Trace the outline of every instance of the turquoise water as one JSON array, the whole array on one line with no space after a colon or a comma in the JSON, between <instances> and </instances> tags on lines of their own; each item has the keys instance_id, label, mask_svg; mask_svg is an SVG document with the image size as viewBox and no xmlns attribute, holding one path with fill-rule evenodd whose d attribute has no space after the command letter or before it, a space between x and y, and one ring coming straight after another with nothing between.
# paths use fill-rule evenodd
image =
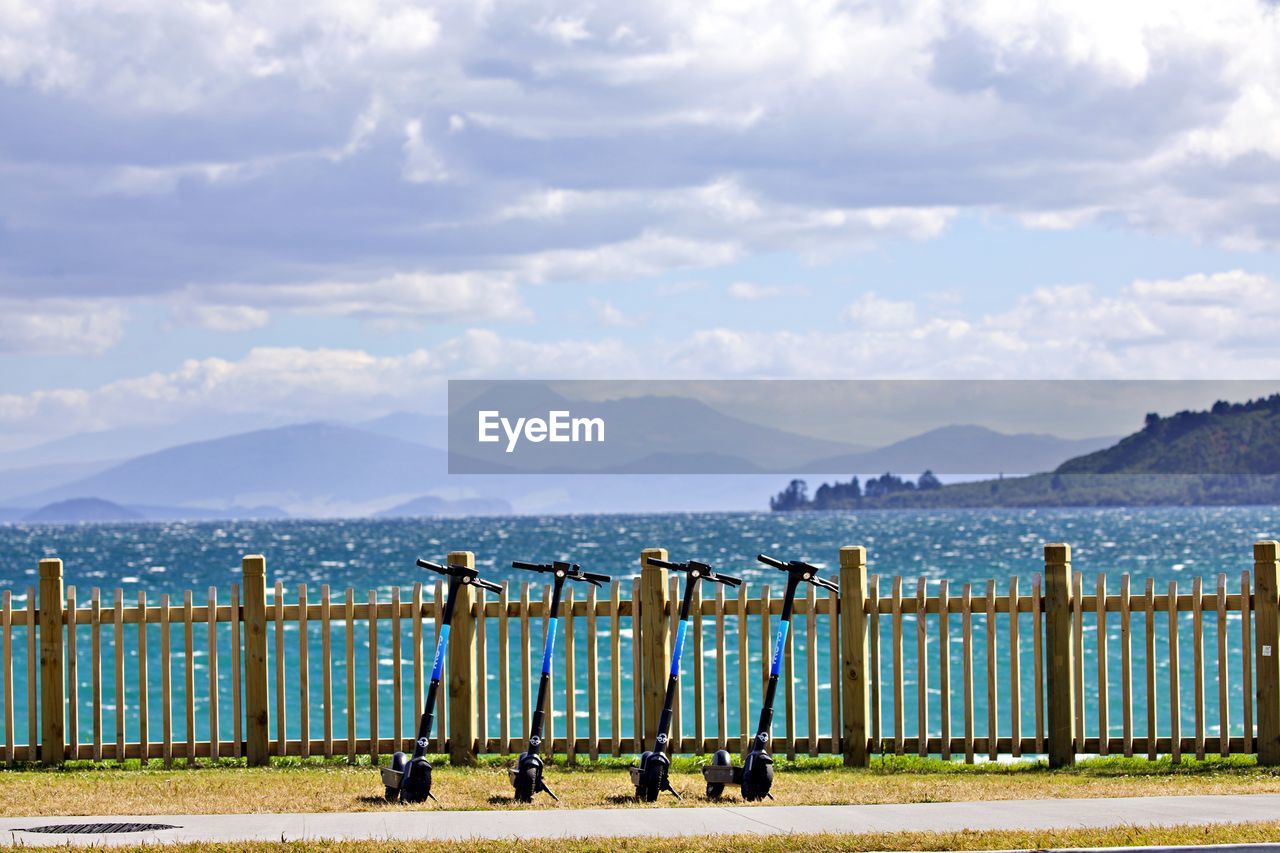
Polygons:
<instances>
[{"instance_id":1,"label":"turquoise water","mask_svg":"<svg viewBox=\"0 0 1280 853\"><path fill-rule=\"evenodd\" d=\"M859 513L569 516L438 520L373 520L0 526L0 589L12 589L14 606L24 606L40 557L61 556L83 607L92 587L102 587L105 607L119 587L130 605L144 589L151 604L193 588L198 605L216 585L221 602L238 577L243 553L265 553L269 582L283 581L290 603L302 582L315 602L322 582L337 591L354 586L358 602L376 588L385 602L393 584L408 590L426 575L412 565L417 555L440 560L448 550L474 550L485 576L498 580L528 580L531 575L505 568L511 559L546 560L565 558L626 580L635 575L642 547L667 547L673 559L698 558L746 578L755 586L779 576L752 559L758 551L825 564L835 573L840 545L867 545L872 572L906 576L905 593L914 593L915 578L950 579L953 595L968 581L978 595L993 576L1004 593L1010 575L1020 575L1024 592L1041 566L1043 543L1064 540L1072 545L1075 566L1091 591L1096 572L1106 572L1113 593L1123 572L1156 580L1159 592L1173 579L1186 591L1197 574L1211 590L1218 572L1227 572L1230 588L1238 591L1240 571L1251 567L1251 542L1280 536L1280 520L1272 508L1173 509L884 511ZM986 648L983 621L975 618L975 715L980 736L986 728ZM25 631L14 629L14 683L17 743L25 743ZM380 732L391 736L391 647L385 622L380 628ZM221 736L230 738L230 638L224 625L219 638ZM906 735L916 733L914 623L908 618L905 649ZM585 619L577 621L577 734L587 734ZM1206 617L1208 720L1212 732L1217 721L1216 620ZM819 732L830 732L825 619L818 620ZM359 622L356 633L357 718L361 732L366 728L367 632ZM82 742L91 736L88 633L81 630L79 646ZM111 630L104 630L104 730L109 741L115 729ZM127 662L125 724L136 737L135 627L126 630ZM1191 726L1190 614L1180 629L1184 734ZM319 628L311 630L311 738L320 737ZM185 738L181 631L174 631L175 739ZM1023 734L1031 733L1031 630L1022 622ZM1232 731L1240 731L1239 621L1230 632ZM1134 617L1135 721L1144 722L1142 617ZM953 733L961 733L959 619L952 617ZM196 737L207 738L207 662L196 657ZM159 646L157 626L149 636L152 708L151 737L158 740ZM736 638L729 637L729 735L742 731L736 700ZM632 734L630 656L625 642L622 657L622 734ZM490 635L489 734L497 735L496 628ZM345 663L335 663L335 734L345 733ZM1119 708L1118 615L1110 618L1112 709ZM511 658L513 734L522 729L518 659ZM937 649L930 648L931 731L938 731ZM796 677L803 678L807 630L801 619L795 625ZM707 659L708 733L715 734L713 665ZM1162 640L1156 651L1161 697L1167 697L1167 651ZM806 691L796 685L797 733L807 732ZM761 671L759 624L751 619L752 673ZM602 708L609 693L607 641L600 643ZM1006 623L1001 619L1000 692L1007 688ZM406 624L403 672L407 695L412 682L411 647ZM287 631L286 662L296 666L297 627ZM297 687L290 685L290 735L297 736ZM1089 734L1096 734L1096 693L1087 695ZM556 734L564 734L563 694L555 701ZM532 668L536 677L542 627L536 619ZM402 715L410 729L418 713L407 696ZM692 678L684 684L684 708L692 709ZM780 703L774 731L782 733L787 722ZM882 663L886 681L892 674L887 642ZM1087 674L1095 666L1090 636L1086 648ZM883 699L885 721L893 720L888 690ZM714 622L708 620L704 639L713 648ZM334 627L335 650L342 648L344 628ZM1000 731L1008 733L1008 707L1001 709ZM205 628L198 627L195 648L204 650ZM752 685L752 720L757 712L758 685ZM1112 711L1111 735L1119 734L1119 714ZM427 627L424 643L434 642L434 627Z\"/></svg>"}]
</instances>

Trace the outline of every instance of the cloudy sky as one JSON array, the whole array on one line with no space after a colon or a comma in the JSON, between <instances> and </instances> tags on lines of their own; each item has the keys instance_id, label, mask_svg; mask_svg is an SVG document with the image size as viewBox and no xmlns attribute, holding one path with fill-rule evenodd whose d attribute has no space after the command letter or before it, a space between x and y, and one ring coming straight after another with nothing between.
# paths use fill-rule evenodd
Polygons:
<instances>
[{"instance_id":1,"label":"cloudy sky","mask_svg":"<svg viewBox=\"0 0 1280 853\"><path fill-rule=\"evenodd\" d=\"M608 3L202 0L0 0L0 448L86 429L233 417L248 425L318 417L352 418L442 404L446 377L1266 378L1280 376L1280 169L1280 32L1276 6L1256 0L1100 2Z\"/></svg>"}]
</instances>

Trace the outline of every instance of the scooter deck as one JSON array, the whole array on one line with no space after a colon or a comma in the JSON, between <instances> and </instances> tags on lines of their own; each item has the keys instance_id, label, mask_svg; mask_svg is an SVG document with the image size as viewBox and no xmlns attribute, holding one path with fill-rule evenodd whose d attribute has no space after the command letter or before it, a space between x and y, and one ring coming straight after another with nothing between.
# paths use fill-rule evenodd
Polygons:
<instances>
[{"instance_id":1,"label":"scooter deck","mask_svg":"<svg viewBox=\"0 0 1280 853\"><path fill-rule=\"evenodd\" d=\"M401 786L403 777L403 772L384 766L379 768L383 785L387 788L398 790Z\"/></svg>"},{"instance_id":2,"label":"scooter deck","mask_svg":"<svg viewBox=\"0 0 1280 853\"><path fill-rule=\"evenodd\" d=\"M702 768L705 781L711 784L742 784L742 767L727 765L707 765Z\"/></svg>"}]
</instances>

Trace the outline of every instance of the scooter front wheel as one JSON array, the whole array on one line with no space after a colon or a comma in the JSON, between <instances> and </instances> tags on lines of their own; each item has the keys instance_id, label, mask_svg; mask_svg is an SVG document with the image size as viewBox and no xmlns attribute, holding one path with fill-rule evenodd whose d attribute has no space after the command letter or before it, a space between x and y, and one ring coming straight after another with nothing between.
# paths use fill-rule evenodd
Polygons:
<instances>
[{"instance_id":1,"label":"scooter front wheel","mask_svg":"<svg viewBox=\"0 0 1280 853\"><path fill-rule=\"evenodd\" d=\"M718 800L724 792L725 784L719 783L708 782L706 786L706 798L714 800ZM713 754L712 762L712 766L731 766L732 762L728 750L719 750Z\"/></svg>"}]
</instances>

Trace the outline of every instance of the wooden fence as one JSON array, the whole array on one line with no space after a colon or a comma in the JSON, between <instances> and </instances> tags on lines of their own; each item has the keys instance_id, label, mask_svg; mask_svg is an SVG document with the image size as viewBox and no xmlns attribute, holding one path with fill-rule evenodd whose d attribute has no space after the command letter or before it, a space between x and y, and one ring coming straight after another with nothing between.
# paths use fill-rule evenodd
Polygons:
<instances>
[{"instance_id":1,"label":"wooden fence","mask_svg":"<svg viewBox=\"0 0 1280 853\"><path fill-rule=\"evenodd\" d=\"M1114 591L1101 574L1090 584L1073 571L1067 545L1045 546L1045 570L1023 588L1018 577L974 583L869 577L863 547L840 551L839 595L807 587L796 603L780 687L774 747L782 755L842 754L849 765L867 764L876 753L964 756L1047 754L1052 765L1070 764L1078 754L1258 754L1261 763L1280 764L1280 544L1261 541L1254 546L1254 572L1161 590L1123 575ZM85 603L63 580L61 560L42 560L39 585L16 607L10 590L0 591L0 677L3 681L4 761L134 758L194 762L197 757L242 757L261 765L272 756L383 756L411 746L440 617L441 582L380 593L267 585L265 558L250 555L223 602L217 590L126 602L120 589L106 599L94 588ZM652 739L669 667L681 580L647 561L667 552L652 548L641 555L641 575L583 595L565 590L563 656L556 660L549 740L572 760L636 752ZM456 610L432 750L465 765L479 754L520 751L529 714L534 658L545 635L550 586L504 583L500 596L466 588ZM745 749L754 727L781 601L774 586L698 597L672 735L673 751L704 754L718 748ZM25 668L25 696L15 696L15 660ZM16 709L24 710L26 743L17 743ZM450 560L475 560L469 552L454 552ZM103 731L104 709L115 729Z\"/></svg>"}]
</instances>

